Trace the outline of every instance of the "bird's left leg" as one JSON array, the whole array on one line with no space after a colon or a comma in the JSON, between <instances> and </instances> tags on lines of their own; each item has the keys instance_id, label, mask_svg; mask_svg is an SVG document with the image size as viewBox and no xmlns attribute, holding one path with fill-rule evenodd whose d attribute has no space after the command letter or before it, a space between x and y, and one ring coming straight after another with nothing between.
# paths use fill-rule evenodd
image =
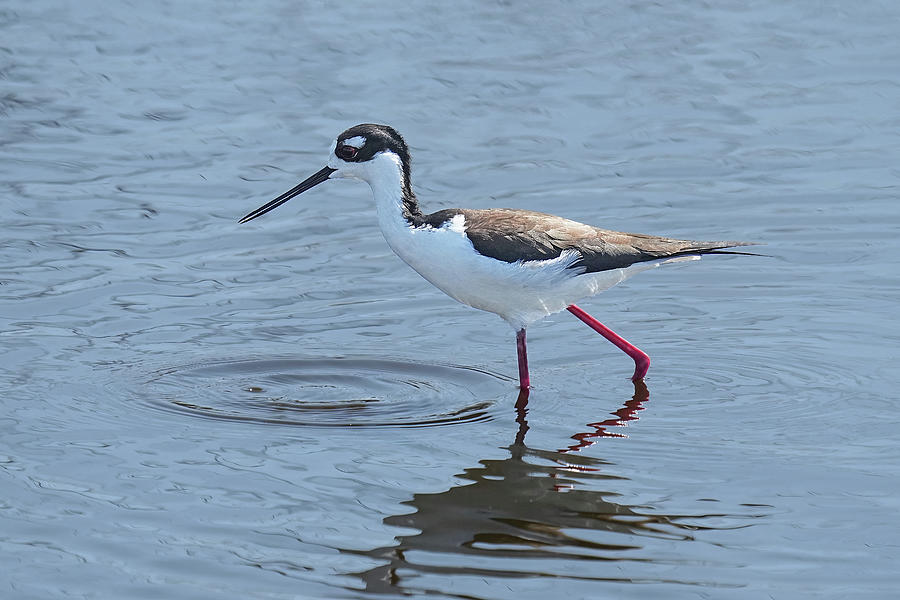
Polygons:
<instances>
[{"instance_id":1,"label":"bird's left leg","mask_svg":"<svg viewBox=\"0 0 900 600\"><path fill-rule=\"evenodd\" d=\"M635 382L643 379L647 372L650 365L650 359L648 355L617 334L574 304L567 307L567 310L631 357L635 363L635 370L631 380ZM522 332L524 345L524 329Z\"/></svg>"}]
</instances>

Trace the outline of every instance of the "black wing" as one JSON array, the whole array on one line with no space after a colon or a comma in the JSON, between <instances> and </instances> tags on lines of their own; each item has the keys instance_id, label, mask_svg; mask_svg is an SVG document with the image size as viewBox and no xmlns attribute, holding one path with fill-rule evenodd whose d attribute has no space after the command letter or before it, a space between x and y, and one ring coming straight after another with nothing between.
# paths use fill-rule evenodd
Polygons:
<instances>
[{"instance_id":1,"label":"black wing","mask_svg":"<svg viewBox=\"0 0 900 600\"><path fill-rule=\"evenodd\" d=\"M465 218L466 234L479 254L507 262L556 259L565 250L577 250L582 257L571 268L584 268L587 273L627 267L636 263L685 255L713 253L729 247L752 245L752 243L728 241L704 242L604 230L556 216L537 212L512 209L473 210L469 209L447 209L425 216L424 224L438 227L456 215L461 213Z\"/></svg>"}]
</instances>

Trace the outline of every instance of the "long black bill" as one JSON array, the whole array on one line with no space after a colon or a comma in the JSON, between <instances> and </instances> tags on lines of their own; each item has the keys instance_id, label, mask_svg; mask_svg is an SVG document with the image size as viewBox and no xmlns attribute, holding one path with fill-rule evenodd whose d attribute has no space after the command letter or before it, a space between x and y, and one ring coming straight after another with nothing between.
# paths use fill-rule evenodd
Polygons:
<instances>
[{"instance_id":1,"label":"long black bill","mask_svg":"<svg viewBox=\"0 0 900 600\"><path fill-rule=\"evenodd\" d=\"M325 167L306 179L290 190L248 214L239 220L239 223L244 223L254 219L278 207L297 195L327 180L331 174L336 170L329 167Z\"/></svg>"}]
</instances>

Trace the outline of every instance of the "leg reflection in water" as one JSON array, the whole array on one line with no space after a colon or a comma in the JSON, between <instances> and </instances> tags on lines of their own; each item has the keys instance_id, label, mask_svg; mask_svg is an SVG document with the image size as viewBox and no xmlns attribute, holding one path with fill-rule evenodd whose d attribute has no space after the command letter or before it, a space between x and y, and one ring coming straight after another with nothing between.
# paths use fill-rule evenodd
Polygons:
<instances>
[{"instance_id":1,"label":"leg reflection in water","mask_svg":"<svg viewBox=\"0 0 900 600\"><path fill-rule=\"evenodd\" d=\"M593 445L598 438L610 437L627 438L627 434L608 430L614 427L627 427L629 421L635 421L639 419L637 413L645 409L643 405L649 398L649 391L643 380L634 382L634 393L631 399L625 402L623 406L614 412L615 418L585 424L593 430L573 434L570 438L575 439L578 443L557 451L562 453L575 452ZM517 414L516 421L519 427L515 440L515 444L524 444L525 435L529 429L526 418L527 414L527 406L530 393L529 389L521 389L514 407Z\"/></svg>"},{"instance_id":2,"label":"leg reflection in water","mask_svg":"<svg viewBox=\"0 0 900 600\"><path fill-rule=\"evenodd\" d=\"M610 431L610 428L624 428L628 426L628 422L638 420L637 412L644 410L643 403L649 399L649 391L643 380L634 382L634 396L623 404L625 405L612 413L616 417L593 423L589 423L585 426L592 428L592 431L577 433L572 436L578 443L572 445L558 451L562 452L575 452L593 445L598 438L609 437L627 438L627 434L616 431Z\"/></svg>"}]
</instances>

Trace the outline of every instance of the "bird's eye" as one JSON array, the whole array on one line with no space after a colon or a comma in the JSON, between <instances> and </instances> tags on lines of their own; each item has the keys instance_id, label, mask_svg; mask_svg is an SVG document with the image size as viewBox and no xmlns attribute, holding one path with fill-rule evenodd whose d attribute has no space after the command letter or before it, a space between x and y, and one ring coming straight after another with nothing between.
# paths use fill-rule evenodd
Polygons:
<instances>
[{"instance_id":1,"label":"bird's eye","mask_svg":"<svg viewBox=\"0 0 900 600\"><path fill-rule=\"evenodd\" d=\"M337 155L341 158L345 160L350 160L356 157L358 153L359 149L355 147L348 145L341 145L337 151Z\"/></svg>"}]
</instances>

